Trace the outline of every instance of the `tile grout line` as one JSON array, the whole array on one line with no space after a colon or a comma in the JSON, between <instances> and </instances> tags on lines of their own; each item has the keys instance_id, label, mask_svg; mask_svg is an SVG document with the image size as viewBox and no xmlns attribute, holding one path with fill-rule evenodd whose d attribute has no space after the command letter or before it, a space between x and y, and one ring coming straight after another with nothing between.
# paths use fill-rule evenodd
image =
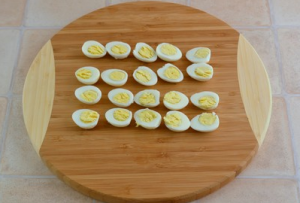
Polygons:
<instances>
[{"instance_id":1,"label":"tile grout line","mask_svg":"<svg viewBox=\"0 0 300 203\"><path fill-rule=\"evenodd\" d=\"M191 6L191 1L189 0L187 0L186 3L187 6Z\"/></svg>"},{"instance_id":2,"label":"tile grout line","mask_svg":"<svg viewBox=\"0 0 300 203\"><path fill-rule=\"evenodd\" d=\"M14 175L2 174L2 178L7 179L55 179L58 178L54 175Z\"/></svg>"},{"instance_id":3,"label":"tile grout line","mask_svg":"<svg viewBox=\"0 0 300 203\"><path fill-rule=\"evenodd\" d=\"M298 178L295 176L290 176L282 175L278 176L280 175L274 176L260 176L254 175L256 176L250 176L252 175L248 176L247 175L245 176L237 176L236 179L281 179L294 180Z\"/></svg>"},{"instance_id":4,"label":"tile grout line","mask_svg":"<svg viewBox=\"0 0 300 203\"><path fill-rule=\"evenodd\" d=\"M106 8L108 6L110 6L110 0L105 0L105 4Z\"/></svg>"}]
</instances>

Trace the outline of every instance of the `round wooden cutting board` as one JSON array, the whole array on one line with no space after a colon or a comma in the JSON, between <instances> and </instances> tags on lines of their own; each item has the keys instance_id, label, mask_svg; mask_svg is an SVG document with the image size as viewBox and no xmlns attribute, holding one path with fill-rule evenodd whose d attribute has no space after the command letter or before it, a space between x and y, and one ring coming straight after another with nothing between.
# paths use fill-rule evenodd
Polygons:
<instances>
[{"instance_id":1,"label":"round wooden cutting board","mask_svg":"<svg viewBox=\"0 0 300 203\"><path fill-rule=\"evenodd\" d=\"M235 30L220 20L204 12L181 5L159 2L134 2L107 7L96 11L82 17L67 26L54 36L41 50L35 59L28 73L24 87L23 106L25 123L34 148L52 172L68 185L84 194L108 203L147 202L175 203L192 201L213 192L230 181L245 168L255 154L265 135L269 123L271 111L271 94L269 80L260 58L246 39ZM166 63L160 59L153 63L146 64L135 59L132 53L125 60L116 60L108 55L100 59L91 59L84 56L81 51L82 44L88 40L95 40L105 44L111 41L123 41L129 43L133 49L138 42L145 42L155 48L159 43L168 42L178 46L184 54L190 49L200 46L208 47L213 51L210 63L214 68L214 78L207 82L199 82L187 76L186 69L191 63L184 57L173 64L180 68L184 74L184 81L178 84L167 83L161 80L151 88L161 91L161 104L153 109L165 116L167 110L162 104L162 97L167 91L176 90L185 93L189 98L192 94L202 91L215 91L220 97L220 104L215 111L220 117L220 126L216 131L209 133L201 133L190 129L181 133L174 133L167 129L163 123L155 130L147 130L136 126L133 120L129 127L121 128L112 127L103 117L107 110L116 107L107 99L107 93L114 88L100 80L94 85L101 89L103 95L100 103L90 106L79 102L74 95L75 89L81 86L73 74L79 68L85 66L95 66L101 71L113 68L126 70L129 76L128 82L122 87L136 93L147 88L134 81L132 73L138 66L146 65L155 71ZM99 126L91 130L83 130L76 126L71 117L74 111L83 108L89 108L100 112ZM203 111L190 104L181 111L191 119ZM143 107L134 104L127 108L133 112Z\"/></svg>"}]
</instances>

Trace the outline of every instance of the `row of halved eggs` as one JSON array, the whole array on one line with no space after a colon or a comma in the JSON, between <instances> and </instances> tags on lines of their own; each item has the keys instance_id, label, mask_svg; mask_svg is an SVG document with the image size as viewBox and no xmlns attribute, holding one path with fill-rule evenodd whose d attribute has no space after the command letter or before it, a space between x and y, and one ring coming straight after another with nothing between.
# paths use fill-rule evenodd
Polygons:
<instances>
[{"instance_id":1,"label":"row of halved eggs","mask_svg":"<svg viewBox=\"0 0 300 203\"><path fill-rule=\"evenodd\" d=\"M145 62L152 62L156 61L158 57L163 60L168 62L175 61L179 60L182 56L181 50L177 47L169 43L161 43L156 47L156 51L149 45L145 43L141 42L136 44L133 54L138 60ZM82 51L87 57L92 58L100 58L106 55L107 52L116 59L122 59L127 58L131 51L130 45L126 43L118 41L108 42L105 47L100 43L94 40L90 40L85 42L82 47ZM188 51L186 54L187 59L193 63L205 63L209 62L211 55L211 50L206 47L197 47Z\"/></svg>"}]
</instances>

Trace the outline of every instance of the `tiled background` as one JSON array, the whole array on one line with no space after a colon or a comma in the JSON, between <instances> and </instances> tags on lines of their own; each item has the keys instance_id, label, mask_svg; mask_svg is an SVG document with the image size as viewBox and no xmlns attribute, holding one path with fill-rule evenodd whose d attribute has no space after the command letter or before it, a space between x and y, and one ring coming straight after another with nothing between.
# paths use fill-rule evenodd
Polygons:
<instances>
[{"instance_id":1,"label":"tiled background","mask_svg":"<svg viewBox=\"0 0 300 203\"><path fill-rule=\"evenodd\" d=\"M267 137L259 152L247 169L231 183L209 196L194 202L205 203L217 203L221 202L232 203L294 203L299 202L300 140L300 38L300 4L299 0L197 0L175 0L170 1L198 8L216 16L225 21L245 35L261 56L266 66L271 82L273 93L273 112ZM82 203L93 203L97 202L74 191L52 175L39 159L32 147L27 135L22 117L22 108L21 104L23 83L30 64L37 53L44 43L60 29L77 18L96 9L125 1L121 0L53 0L49 1L33 0L0 0L0 133L0 203Z\"/></svg>"}]
</instances>

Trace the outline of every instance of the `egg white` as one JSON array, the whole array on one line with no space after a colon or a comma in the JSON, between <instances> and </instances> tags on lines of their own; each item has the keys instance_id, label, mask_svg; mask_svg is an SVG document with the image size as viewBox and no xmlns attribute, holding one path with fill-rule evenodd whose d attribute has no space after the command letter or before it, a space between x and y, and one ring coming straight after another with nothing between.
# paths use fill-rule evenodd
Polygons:
<instances>
[{"instance_id":1,"label":"egg white","mask_svg":"<svg viewBox=\"0 0 300 203\"><path fill-rule=\"evenodd\" d=\"M75 75L78 81L82 83L87 85L91 85L97 83L98 79L99 81L100 76L100 72L97 68L89 66L87 66L85 67L79 68L75 73ZM77 73L82 69L86 69L91 71L92 72L92 76L90 78L86 79L81 78L77 76Z\"/></svg>"},{"instance_id":2,"label":"egg white","mask_svg":"<svg viewBox=\"0 0 300 203\"><path fill-rule=\"evenodd\" d=\"M90 58L100 58L105 56L107 52L105 47L100 43L96 41L92 40L88 40L90 41L87 41L83 44L82 49L83 54L86 56ZM95 45L100 46L103 50L104 52L103 53L98 55L92 54L88 52L88 48L91 46L92 46Z\"/></svg>"},{"instance_id":3,"label":"egg white","mask_svg":"<svg viewBox=\"0 0 300 203\"><path fill-rule=\"evenodd\" d=\"M76 110L72 115L72 118L76 125L80 127L80 128L87 129L91 129L95 127L98 123L100 116L99 112L98 114L99 115L98 117L94 122L90 123L85 123L80 120L80 116L82 112L87 111L92 111L94 110L86 109L78 109L80 110Z\"/></svg>"},{"instance_id":4,"label":"egg white","mask_svg":"<svg viewBox=\"0 0 300 203\"><path fill-rule=\"evenodd\" d=\"M204 110L212 110L216 108L217 108L217 107L219 103L219 98L218 94L214 93L216 92L207 91L203 91L203 92L193 94L190 99L193 104L197 107ZM199 102L198 102L200 98L204 97L206 96L210 96L214 98L216 102L216 104L210 108L204 108L200 106Z\"/></svg>"},{"instance_id":5,"label":"egg white","mask_svg":"<svg viewBox=\"0 0 300 203\"><path fill-rule=\"evenodd\" d=\"M177 83L181 82L184 78L183 74L179 68L172 64L168 63L166 64L162 67L157 70L157 73L160 78L165 81L172 83ZM173 79L167 78L164 74L165 70L169 67L172 66L176 67L179 71L180 75L178 79Z\"/></svg>"},{"instance_id":6,"label":"egg white","mask_svg":"<svg viewBox=\"0 0 300 203\"><path fill-rule=\"evenodd\" d=\"M133 73L133 78L139 83L145 86L151 86L155 85L158 81L157 75L156 75L154 71L149 68L145 66L139 66ZM136 76L136 72L139 70L149 71L147 72L149 72L151 76L151 80L147 82L143 82L139 80Z\"/></svg>"},{"instance_id":7,"label":"egg white","mask_svg":"<svg viewBox=\"0 0 300 203\"><path fill-rule=\"evenodd\" d=\"M183 113L179 111L171 111L167 112L166 116L170 114L177 113L179 114L182 120L182 123L177 127L176 127L169 125L165 122L165 126L170 130L176 132L182 132L186 130L190 127L191 124L189 118Z\"/></svg>"},{"instance_id":8,"label":"egg white","mask_svg":"<svg viewBox=\"0 0 300 203\"><path fill-rule=\"evenodd\" d=\"M130 106L133 102L133 100L134 96L133 96L132 92L126 89L121 88L117 88L112 90L108 93L108 97L111 102L115 105L119 107L126 107ZM127 93L129 96L130 97L128 102L126 103L121 103L114 101L113 97L117 94L119 94L120 93Z\"/></svg>"},{"instance_id":9,"label":"egg white","mask_svg":"<svg viewBox=\"0 0 300 203\"><path fill-rule=\"evenodd\" d=\"M129 125L132 119L132 112L126 109L120 108L113 108L109 110L105 113L105 117L108 122L109 123L114 126L117 127L125 127ZM129 117L128 119L124 121L120 121L115 119L113 113L114 115L114 111L118 110L119 109L125 110L129 112Z\"/></svg>"},{"instance_id":10,"label":"egg white","mask_svg":"<svg viewBox=\"0 0 300 203\"><path fill-rule=\"evenodd\" d=\"M101 75L102 80L109 85L116 87L118 87L122 86L126 83L128 79L128 75L127 72L119 69L109 69L104 71L103 71ZM113 80L109 77L110 73L114 72L115 71L119 71L124 73L125 74L125 78L123 80L117 81Z\"/></svg>"},{"instance_id":11,"label":"egg white","mask_svg":"<svg viewBox=\"0 0 300 203\"><path fill-rule=\"evenodd\" d=\"M84 86L77 88L75 91L75 97L81 102L87 104L95 104L99 102L102 96L102 93L100 89L94 86ZM97 92L98 96L97 97L94 101L86 101L83 99L82 99L80 95L84 92L88 90L92 90L96 92Z\"/></svg>"},{"instance_id":12,"label":"egg white","mask_svg":"<svg viewBox=\"0 0 300 203\"><path fill-rule=\"evenodd\" d=\"M135 112L134 114L134 118L136 122L136 124L141 126L146 129L156 129L161 123L161 119L162 121L161 115L157 112L153 110L147 108L145 109L141 109ZM143 122L139 117L139 113L145 110L149 110L155 113L157 116L153 121L146 123L148 122Z\"/></svg>"},{"instance_id":13,"label":"egg white","mask_svg":"<svg viewBox=\"0 0 300 203\"><path fill-rule=\"evenodd\" d=\"M157 90L151 89L147 89L142 91L141 91L137 93L134 97L134 99L135 103L136 103L141 106L146 107L155 107L159 105L160 103L160 92ZM154 104L150 104L142 105L139 100L139 99L142 95L143 93L147 92L148 92L153 94L155 98L155 102Z\"/></svg>"},{"instance_id":14,"label":"egg white","mask_svg":"<svg viewBox=\"0 0 300 203\"><path fill-rule=\"evenodd\" d=\"M211 51L208 47L209 50L209 53L207 57L203 58L198 58L194 56L198 49L208 48L206 47L197 47L195 48L194 48L190 50L186 53L186 58L193 63L206 63L210 61L211 55Z\"/></svg>"},{"instance_id":15,"label":"egg white","mask_svg":"<svg viewBox=\"0 0 300 203\"><path fill-rule=\"evenodd\" d=\"M158 45L156 49L157 56L162 60L169 62L177 61L178 60L182 57L182 53L180 49L179 48L175 46L176 49L177 51L175 55L168 55L164 54L161 50L161 46L163 46L165 44L170 44L168 43L162 43ZM171 44L172 45L174 46L175 45Z\"/></svg>"},{"instance_id":16,"label":"egg white","mask_svg":"<svg viewBox=\"0 0 300 203\"><path fill-rule=\"evenodd\" d=\"M184 94L178 91L169 91L172 92L176 92L181 97L181 101L180 102L176 104L172 104L168 102L164 99L163 98L163 103L165 107L171 110L180 110L184 108L188 105L189 101L188 97ZM165 95L168 93L169 93L168 91Z\"/></svg>"},{"instance_id":17,"label":"egg white","mask_svg":"<svg viewBox=\"0 0 300 203\"><path fill-rule=\"evenodd\" d=\"M141 43L137 43L134 50L133 51L133 55L139 60L145 62L153 62L157 60L157 55L154 49L149 45L145 43L139 42ZM148 59L149 58L145 58L143 57L138 53L139 51L143 46L145 46L152 50L154 52L154 56L153 57Z\"/></svg>"},{"instance_id":18,"label":"egg white","mask_svg":"<svg viewBox=\"0 0 300 203\"><path fill-rule=\"evenodd\" d=\"M202 132L211 132L215 130L219 127L219 119L218 115L216 115L216 119L214 123L211 125L203 125L203 124L199 122L199 118L201 114L196 116L191 120L191 128L197 131Z\"/></svg>"},{"instance_id":19,"label":"egg white","mask_svg":"<svg viewBox=\"0 0 300 203\"><path fill-rule=\"evenodd\" d=\"M189 76L194 79L200 81L207 81L211 79L213 77L213 67L208 64L204 63L196 63L198 64L193 64L189 66L188 66L186 70ZM202 77L196 74L195 72L196 68L198 68L199 67L207 67L212 73L209 77Z\"/></svg>"},{"instance_id":20,"label":"egg white","mask_svg":"<svg viewBox=\"0 0 300 203\"><path fill-rule=\"evenodd\" d=\"M107 43L105 47L107 51L109 54L110 55L114 58L117 59L122 59L127 58L131 51L131 48L129 44L123 42L117 41L113 41L108 43ZM116 54L112 52L111 48L116 45L119 45L117 44L123 45L127 47L127 52L123 54Z\"/></svg>"}]
</instances>

